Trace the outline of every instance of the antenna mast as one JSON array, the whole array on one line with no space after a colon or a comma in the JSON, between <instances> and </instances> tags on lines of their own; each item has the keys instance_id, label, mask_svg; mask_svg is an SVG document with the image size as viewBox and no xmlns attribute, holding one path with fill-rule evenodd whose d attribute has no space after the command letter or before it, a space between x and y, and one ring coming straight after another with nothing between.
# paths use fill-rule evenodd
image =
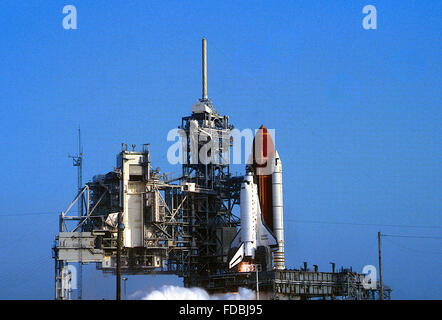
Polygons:
<instances>
[{"instance_id":1,"label":"antenna mast","mask_svg":"<svg viewBox=\"0 0 442 320\"><path fill-rule=\"evenodd\" d=\"M203 100L207 100L208 99L207 88L207 42L206 38L203 38L202 41L202 83L203 87L202 98Z\"/></svg>"},{"instance_id":2,"label":"antenna mast","mask_svg":"<svg viewBox=\"0 0 442 320\"><path fill-rule=\"evenodd\" d=\"M73 166L77 168L77 183L78 193L80 193L82 189L82 173L83 153L81 141L81 132L79 126L78 131L78 155L74 156L70 156L73 160ZM79 262L78 269L78 273L77 296L78 300L82 300L82 263L83 262ZM78 202L78 217L83 217L84 195L82 194ZM80 242L80 251L79 249L80 258L79 260L81 261L81 239ZM82 232L82 228L78 231Z\"/></svg>"}]
</instances>

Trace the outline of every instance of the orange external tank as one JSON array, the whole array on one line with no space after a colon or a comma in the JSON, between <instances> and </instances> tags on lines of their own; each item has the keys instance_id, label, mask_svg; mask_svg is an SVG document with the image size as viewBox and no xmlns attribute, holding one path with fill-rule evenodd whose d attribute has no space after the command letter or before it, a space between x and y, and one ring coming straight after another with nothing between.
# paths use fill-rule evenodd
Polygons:
<instances>
[{"instance_id":1,"label":"orange external tank","mask_svg":"<svg viewBox=\"0 0 442 320\"><path fill-rule=\"evenodd\" d=\"M275 147L270 134L264 125L261 125L257 132L253 141L253 165L252 165L258 189L259 200L261 207L262 215L264 222L272 232L274 231L273 224L272 190L272 177L273 169L272 164L275 153Z\"/></svg>"}]
</instances>

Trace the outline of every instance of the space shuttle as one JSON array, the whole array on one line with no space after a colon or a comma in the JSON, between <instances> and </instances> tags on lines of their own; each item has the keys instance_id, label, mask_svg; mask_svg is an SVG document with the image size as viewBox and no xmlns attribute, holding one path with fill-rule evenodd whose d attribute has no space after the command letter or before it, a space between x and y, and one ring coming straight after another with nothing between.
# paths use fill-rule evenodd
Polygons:
<instances>
[{"instance_id":1,"label":"space shuttle","mask_svg":"<svg viewBox=\"0 0 442 320\"><path fill-rule=\"evenodd\" d=\"M246 166L246 174L241 184L240 197L240 217L241 223L239 231L231 242L229 256L233 256L228 264L230 269L239 265L250 266L254 264L260 264L262 268L268 270L273 268L281 270L285 269L284 254L283 211L282 176L282 165L271 136L267 129L263 125L256 131L250 156ZM207 88L207 40L202 38L202 99L192 107L192 113L211 112L211 108L205 103L208 101ZM249 269L240 267L238 271L249 271Z\"/></svg>"},{"instance_id":2,"label":"space shuttle","mask_svg":"<svg viewBox=\"0 0 442 320\"><path fill-rule=\"evenodd\" d=\"M274 148L272 138L265 127L261 126L255 136L251 155L241 187L240 196L240 229L231 244L231 249L236 251L228 264L230 269L241 263L238 267L239 271L248 271L247 266L259 264L266 269L285 269L284 254L283 213L282 178L282 164L278 153Z\"/></svg>"}]
</instances>

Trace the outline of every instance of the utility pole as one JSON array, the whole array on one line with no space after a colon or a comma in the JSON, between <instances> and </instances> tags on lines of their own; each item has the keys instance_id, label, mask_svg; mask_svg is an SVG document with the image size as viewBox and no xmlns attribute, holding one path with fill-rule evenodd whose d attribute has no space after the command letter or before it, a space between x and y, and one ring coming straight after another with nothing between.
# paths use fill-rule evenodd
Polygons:
<instances>
[{"instance_id":1,"label":"utility pole","mask_svg":"<svg viewBox=\"0 0 442 320\"><path fill-rule=\"evenodd\" d=\"M258 272L260 271L261 267L261 265L259 264L255 264L254 267L255 267L256 275L256 300L259 300L259 283Z\"/></svg>"},{"instance_id":2,"label":"utility pole","mask_svg":"<svg viewBox=\"0 0 442 320\"><path fill-rule=\"evenodd\" d=\"M117 262L116 271L116 300L121 300L121 260L122 238L122 232L124 228L124 226L121 220L121 212L118 213L117 235L117 255L116 260L117 258L116 264Z\"/></svg>"},{"instance_id":3,"label":"utility pole","mask_svg":"<svg viewBox=\"0 0 442 320\"><path fill-rule=\"evenodd\" d=\"M384 300L383 289L382 271L381 253L381 234L382 233L378 232L378 241L379 259L379 265L380 283L380 300Z\"/></svg>"},{"instance_id":4,"label":"utility pole","mask_svg":"<svg viewBox=\"0 0 442 320\"><path fill-rule=\"evenodd\" d=\"M124 300L127 300L127 294L126 281L129 279L126 277L122 277L122 279L124 282L123 281L124 285Z\"/></svg>"}]
</instances>

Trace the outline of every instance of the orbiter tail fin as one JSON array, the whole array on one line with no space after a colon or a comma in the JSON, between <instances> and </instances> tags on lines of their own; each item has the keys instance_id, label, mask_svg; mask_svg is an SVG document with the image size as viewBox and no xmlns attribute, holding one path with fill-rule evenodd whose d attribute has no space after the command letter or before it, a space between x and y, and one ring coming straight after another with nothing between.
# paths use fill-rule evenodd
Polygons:
<instances>
[{"instance_id":1,"label":"orbiter tail fin","mask_svg":"<svg viewBox=\"0 0 442 320\"><path fill-rule=\"evenodd\" d=\"M259 246L263 246L274 247L278 245L277 239L276 238L272 231L263 223L261 212L258 213L257 234L257 245Z\"/></svg>"}]
</instances>

